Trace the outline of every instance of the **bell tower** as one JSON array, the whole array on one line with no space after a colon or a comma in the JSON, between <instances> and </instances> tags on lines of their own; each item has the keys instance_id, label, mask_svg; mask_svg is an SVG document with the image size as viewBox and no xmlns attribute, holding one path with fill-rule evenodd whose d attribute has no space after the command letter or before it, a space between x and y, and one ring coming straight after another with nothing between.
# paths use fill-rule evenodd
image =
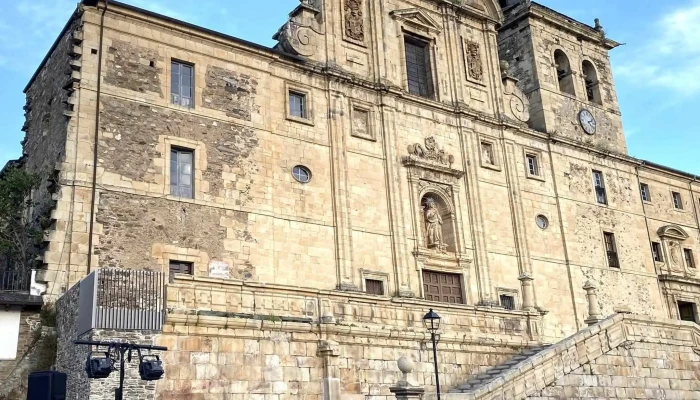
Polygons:
<instances>
[{"instance_id":1,"label":"bell tower","mask_svg":"<svg viewBox=\"0 0 700 400\"><path fill-rule=\"evenodd\" d=\"M607 37L597 18L592 26L579 22L548 8L528 0L501 0L505 16L504 23L499 32L499 58L508 62L508 73L519 79L519 87L529 96L532 128L591 146L599 150L626 154L627 150L608 52L620 45Z\"/></svg>"}]
</instances>

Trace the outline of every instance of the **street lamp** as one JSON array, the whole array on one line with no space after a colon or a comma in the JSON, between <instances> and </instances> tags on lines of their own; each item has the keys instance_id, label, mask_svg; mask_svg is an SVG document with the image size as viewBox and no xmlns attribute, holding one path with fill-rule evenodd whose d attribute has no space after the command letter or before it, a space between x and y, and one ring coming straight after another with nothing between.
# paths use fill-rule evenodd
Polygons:
<instances>
[{"instance_id":1,"label":"street lamp","mask_svg":"<svg viewBox=\"0 0 700 400\"><path fill-rule=\"evenodd\" d=\"M431 338L433 347L433 353L436 382L437 396L437 400L440 400L440 389L439 376L437 356L437 345L436 336L438 331L440 327L441 317L431 309L423 318L423 320L426 330L431 334Z\"/></svg>"}]
</instances>

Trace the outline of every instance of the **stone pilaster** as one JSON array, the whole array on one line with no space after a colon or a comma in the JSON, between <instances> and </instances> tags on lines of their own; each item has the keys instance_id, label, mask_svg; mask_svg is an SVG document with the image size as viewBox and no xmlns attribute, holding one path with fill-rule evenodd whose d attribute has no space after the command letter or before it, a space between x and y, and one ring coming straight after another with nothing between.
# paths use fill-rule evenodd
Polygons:
<instances>
[{"instance_id":1,"label":"stone pilaster","mask_svg":"<svg viewBox=\"0 0 700 400\"><path fill-rule=\"evenodd\" d=\"M340 351L338 343L331 341L320 341L318 348L318 356L323 359L323 373L322 386L323 400L340 400L341 398L340 378L339 361Z\"/></svg>"}]
</instances>

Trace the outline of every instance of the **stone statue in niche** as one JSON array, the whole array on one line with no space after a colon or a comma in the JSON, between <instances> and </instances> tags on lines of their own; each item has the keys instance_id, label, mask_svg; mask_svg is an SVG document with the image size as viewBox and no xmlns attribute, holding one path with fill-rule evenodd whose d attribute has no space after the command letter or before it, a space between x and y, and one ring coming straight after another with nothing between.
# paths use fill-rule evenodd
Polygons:
<instances>
[{"instance_id":1,"label":"stone statue in niche","mask_svg":"<svg viewBox=\"0 0 700 400\"><path fill-rule=\"evenodd\" d=\"M434 137L429 137L425 139L425 146L417 143L408 146L408 151L410 155L412 155L429 160L438 162L442 164L449 165L453 164L455 160L454 156L448 154L443 150L438 149L436 141Z\"/></svg>"},{"instance_id":2,"label":"stone statue in niche","mask_svg":"<svg viewBox=\"0 0 700 400\"><path fill-rule=\"evenodd\" d=\"M669 244L671 259L672 263L675 265L680 265L681 258L680 253L681 253L680 248L680 246L678 242L673 241L669 243Z\"/></svg>"},{"instance_id":3,"label":"stone statue in niche","mask_svg":"<svg viewBox=\"0 0 700 400\"><path fill-rule=\"evenodd\" d=\"M424 214L426 229L427 248L434 248L444 252L444 247L442 233L442 227L443 221L436 203L434 199L430 198L427 198L424 206Z\"/></svg>"},{"instance_id":4,"label":"stone statue in niche","mask_svg":"<svg viewBox=\"0 0 700 400\"><path fill-rule=\"evenodd\" d=\"M346 37L355 41L362 42L365 40L364 33L364 23L362 5L363 0L345 0L345 5L344 9L345 15L345 33Z\"/></svg>"},{"instance_id":5,"label":"stone statue in niche","mask_svg":"<svg viewBox=\"0 0 700 400\"><path fill-rule=\"evenodd\" d=\"M481 56L480 51L480 46L478 43L470 41L466 41L466 53L467 65L468 73L470 78L479 81L483 81L483 68Z\"/></svg>"}]
</instances>

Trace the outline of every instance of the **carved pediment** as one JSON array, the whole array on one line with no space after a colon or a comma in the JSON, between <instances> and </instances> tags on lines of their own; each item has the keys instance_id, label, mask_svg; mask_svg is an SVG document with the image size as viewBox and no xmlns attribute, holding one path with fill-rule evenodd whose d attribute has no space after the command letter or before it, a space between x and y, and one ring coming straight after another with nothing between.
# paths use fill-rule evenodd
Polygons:
<instances>
[{"instance_id":1,"label":"carved pediment","mask_svg":"<svg viewBox=\"0 0 700 400\"><path fill-rule=\"evenodd\" d=\"M667 238L682 241L688 240L689 236L682 228L676 225L668 225L660 228L657 232L660 238Z\"/></svg>"},{"instance_id":2,"label":"carved pediment","mask_svg":"<svg viewBox=\"0 0 700 400\"><path fill-rule=\"evenodd\" d=\"M462 178L463 172L452 167L455 162L455 157L447 152L443 149L438 148L435 138L431 136L425 139L424 144L416 143L408 146L408 156L403 158L403 164L407 167L414 167L425 172L418 174L421 178L430 180L430 174L426 175L426 172L431 171L439 176L443 176L442 179L437 179L437 181L451 181L452 178ZM444 177L448 177L451 179L444 179Z\"/></svg>"},{"instance_id":3,"label":"carved pediment","mask_svg":"<svg viewBox=\"0 0 700 400\"><path fill-rule=\"evenodd\" d=\"M438 34L441 32L440 25L425 12L416 8L410 8L412 9L396 10L391 12L390 15L395 19L422 30L432 33Z\"/></svg>"}]
</instances>

